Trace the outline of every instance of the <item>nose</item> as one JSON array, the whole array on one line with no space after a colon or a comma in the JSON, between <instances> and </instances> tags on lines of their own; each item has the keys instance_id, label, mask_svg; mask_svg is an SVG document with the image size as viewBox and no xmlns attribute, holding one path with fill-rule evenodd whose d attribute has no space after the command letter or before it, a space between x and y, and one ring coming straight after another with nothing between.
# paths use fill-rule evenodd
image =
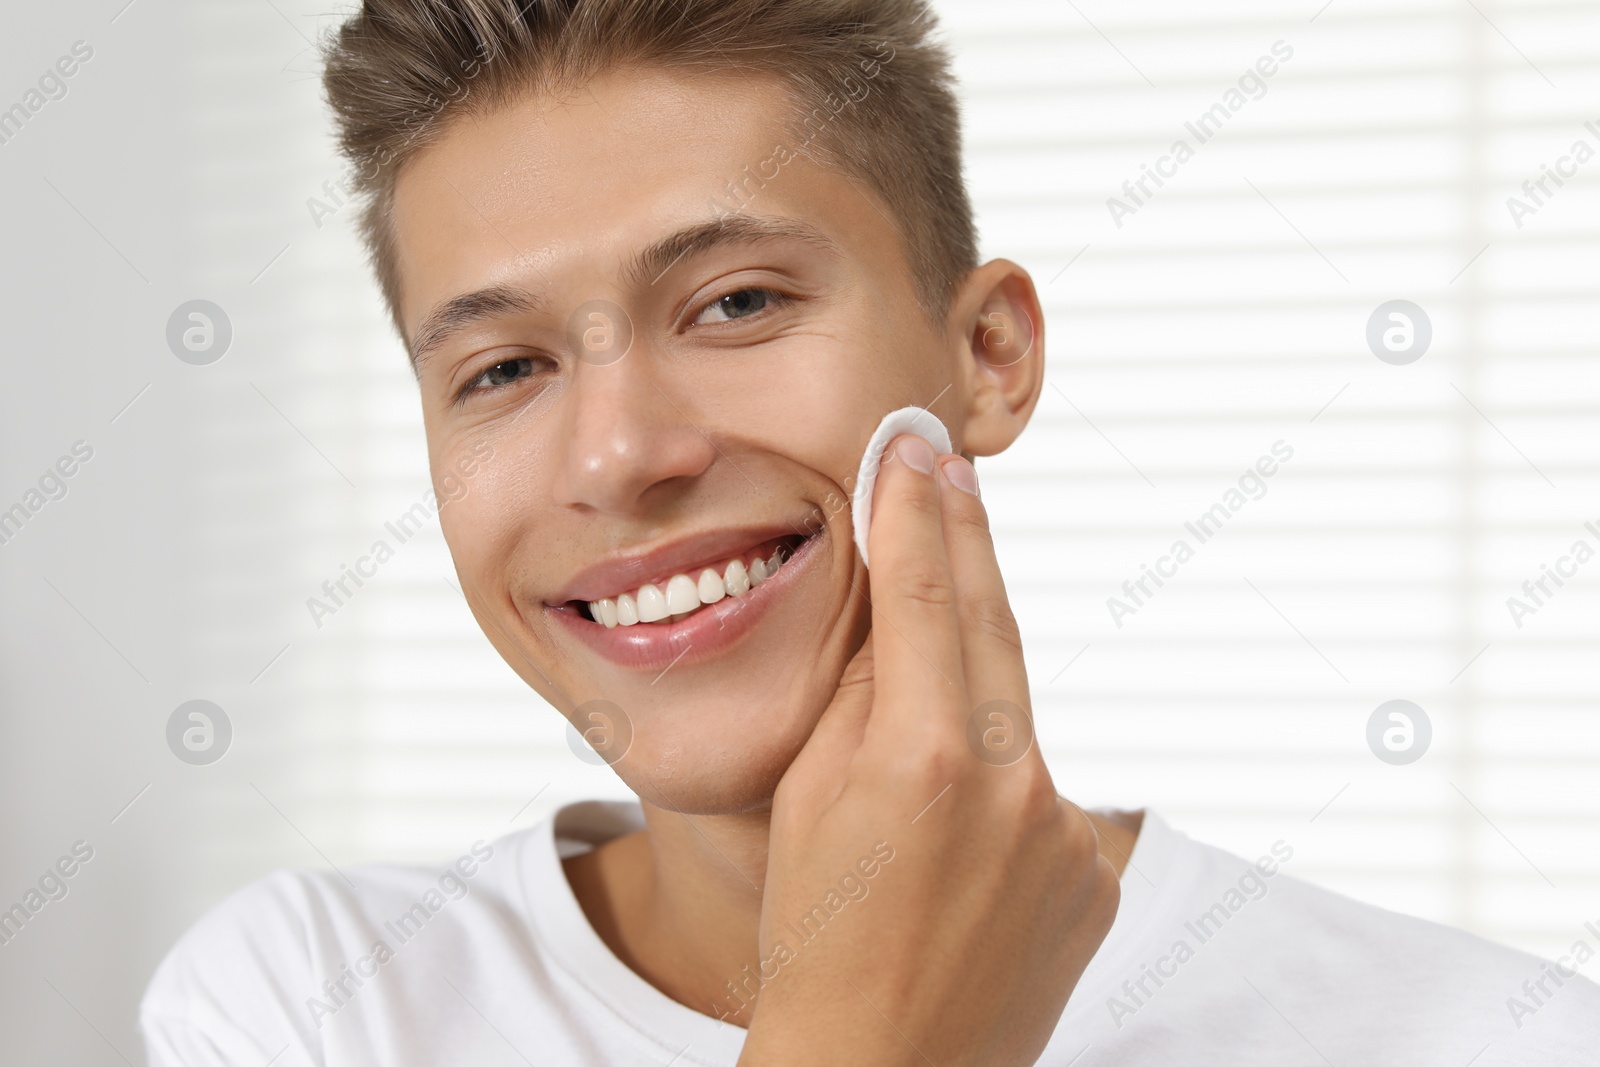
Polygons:
<instances>
[{"instance_id":1,"label":"nose","mask_svg":"<svg viewBox=\"0 0 1600 1067\"><path fill-rule=\"evenodd\" d=\"M710 438L692 420L686 398L675 394L672 384L637 343L627 357L608 365L581 363L574 372L564 414L562 453L555 488L556 504L614 514L636 515L649 509L664 488L705 473L718 453Z\"/></svg>"}]
</instances>

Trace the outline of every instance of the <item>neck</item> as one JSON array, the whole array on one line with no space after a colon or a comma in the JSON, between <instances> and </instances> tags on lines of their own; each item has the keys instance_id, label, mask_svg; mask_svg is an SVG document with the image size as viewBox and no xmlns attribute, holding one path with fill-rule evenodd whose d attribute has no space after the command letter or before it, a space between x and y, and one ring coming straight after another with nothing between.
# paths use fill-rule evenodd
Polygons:
<instances>
[{"instance_id":1,"label":"neck","mask_svg":"<svg viewBox=\"0 0 1600 1067\"><path fill-rule=\"evenodd\" d=\"M768 849L769 815L765 812L735 815L684 815L643 802L646 830L614 840L565 862L566 875L587 918L606 946L628 967L666 995L692 1009L747 1028L751 1007L746 971L760 968L759 928ZM1138 815L1087 813L1099 832L1099 850L1121 877L1139 830Z\"/></svg>"}]
</instances>

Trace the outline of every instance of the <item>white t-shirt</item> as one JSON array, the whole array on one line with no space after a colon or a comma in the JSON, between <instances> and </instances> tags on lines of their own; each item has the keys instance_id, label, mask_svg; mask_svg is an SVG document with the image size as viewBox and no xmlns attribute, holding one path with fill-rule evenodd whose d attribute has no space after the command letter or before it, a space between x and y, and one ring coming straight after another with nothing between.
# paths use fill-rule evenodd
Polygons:
<instances>
[{"instance_id":1,"label":"white t-shirt","mask_svg":"<svg viewBox=\"0 0 1600 1067\"><path fill-rule=\"evenodd\" d=\"M564 876L561 858L643 826L636 803L588 802L564 807L551 821L474 849L439 869L374 865L345 872L279 872L239 891L194 925L159 966L142 1004L141 1021L152 1067L366 1067L584 1065L733 1066L745 1031L672 1001L618 961L589 925ZM1552 964L1448 928L1367 906L1292 878L1292 848L1280 842L1255 864L1190 840L1147 811L1126 871L1115 925L1077 987L1040 1063L1059 1067L1377 1065L1480 1067L1600 1065L1600 987L1578 973L1600 947L1600 923L1574 933L1574 955Z\"/></svg>"}]
</instances>

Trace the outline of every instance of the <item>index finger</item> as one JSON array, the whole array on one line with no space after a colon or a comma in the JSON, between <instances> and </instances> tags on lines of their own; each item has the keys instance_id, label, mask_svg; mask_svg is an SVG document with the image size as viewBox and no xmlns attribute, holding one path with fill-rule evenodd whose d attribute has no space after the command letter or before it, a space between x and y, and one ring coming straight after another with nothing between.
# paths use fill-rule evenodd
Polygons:
<instances>
[{"instance_id":1,"label":"index finger","mask_svg":"<svg viewBox=\"0 0 1600 1067\"><path fill-rule=\"evenodd\" d=\"M946 719L965 705L965 686L958 624L956 588L946 547L935 452L925 439L908 433L895 438L885 456L876 485L868 540L872 563L870 575L876 683L871 730L882 727L892 731L926 729L930 715L942 708Z\"/></svg>"}]
</instances>

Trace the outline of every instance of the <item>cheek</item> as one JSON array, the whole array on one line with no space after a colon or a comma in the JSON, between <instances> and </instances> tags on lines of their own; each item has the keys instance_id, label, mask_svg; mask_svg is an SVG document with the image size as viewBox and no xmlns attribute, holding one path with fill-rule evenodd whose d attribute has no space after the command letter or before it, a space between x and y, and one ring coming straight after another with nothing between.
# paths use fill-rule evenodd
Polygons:
<instances>
[{"instance_id":1,"label":"cheek","mask_svg":"<svg viewBox=\"0 0 1600 1067\"><path fill-rule=\"evenodd\" d=\"M439 478L446 472L460 471L462 463L472 464L471 477L456 476L462 485L455 500L446 504L440 511L441 528L457 566L480 574L506 562L530 525L538 522L549 496L540 480L547 467L548 446L537 433L525 432L518 434L488 434L478 431L456 434L434 441L429 463Z\"/></svg>"},{"instance_id":2,"label":"cheek","mask_svg":"<svg viewBox=\"0 0 1600 1067\"><path fill-rule=\"evenodd\" d=\"M842 334L812 332L763 345L759 355L730 353L728 359L709 362L684 376L683 394L696 410L695 422L718 430L751 449L776 455L819 474L848 495L868 437L886 412L910 403L930 403L946 383L938 381L934 359L915 359L886 335L862 331Z\"/></svg>"}]
</instances>

